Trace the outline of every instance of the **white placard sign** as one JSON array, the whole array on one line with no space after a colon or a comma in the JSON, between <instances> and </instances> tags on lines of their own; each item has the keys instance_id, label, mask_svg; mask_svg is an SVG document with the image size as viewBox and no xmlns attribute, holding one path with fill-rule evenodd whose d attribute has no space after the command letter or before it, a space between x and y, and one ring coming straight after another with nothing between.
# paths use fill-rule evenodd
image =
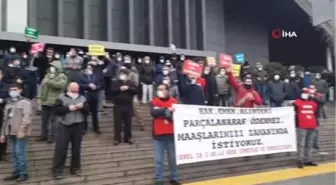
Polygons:
<instances>
[{"instance_id":1,"label":"white placard sign","mask_svg":"<svg viewBox=\"0 0 336 185\"><path fill-rule=\"evenodd\" d=\"M260 155L287 152L293 152L297 150L296 139L295 118L294 107L264 108L244 108L224 107L202 106L175 104L174 123L176 158L177 164L183 164L222 159L238 157Z\"/></svg>"}]
</instances>

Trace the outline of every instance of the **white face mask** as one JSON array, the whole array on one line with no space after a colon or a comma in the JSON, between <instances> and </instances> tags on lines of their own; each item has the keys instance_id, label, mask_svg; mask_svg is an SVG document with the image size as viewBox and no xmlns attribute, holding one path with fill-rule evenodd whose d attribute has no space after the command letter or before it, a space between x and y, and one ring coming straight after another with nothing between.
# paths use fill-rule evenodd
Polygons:
<instances>
[{"instance_id":1,"label":"white face mask","mask_svg":"<svg viewBox=\"0 0 336 185\"><path fill-rule=\"evenodd\" d=\"M164 98L165 96L163 91L159 90L157 92L157 96L160 98Z\"/></svg>"},{"instance_id":2,"label":"white face mask","mask_svg":"<svg viewBox=\"0 0 336 185\"><path fill-rule=\"evenodd\" d=\"M285 83L289 83L289 79L285 79Z\"/></svg>"},{"instance_id":3,"label":"white face mask","mask_svg":"<svg viewBox=\"0 0 336 185\"><path fill-rule=\"evenodd\" d=\"M142 63L142 60L140 59L138 59L138 63Z\"/></svg>"},{"instance_id":4,"label":"white face mask","mask_svg":"<svg viewBox=\"0 0 336 185\"><path fill-rule=\"evenodd\" d=\"M145 63L148 64L150 63L150 60L145 60Z\"/></svg>"},{"instance_id":5,"label":"white face mask","mask_svg":"<svg viewBox=\"0 0 336 185\"><path fill-rule=\"evenodd\" d=\"M274 81L275 79L276 81L280 79L280 76L279 75L275 75L274 77Z\"/></svg>"},{"instance_id":6,"label":"white face mask","mask_svg":"<svg viewBox=\"0 0 336 185\"><path fill-rule=\"evenodd\" d=\"M169 85L170 83L170 81L168 80L163 80L163 84Z\"/></svg>"},{"instance_id":7,"label":"white face mask","mask_svg":"<svg viewBox=\"0 0 336 185\"><path fill-rule=\"evenodd\" d=\"M93 71L91 70L86 70L86 74L91 75L93 74Z\"/></svg>"},{"instance_id":8,"label":"white face mask","mask_svg":"<svg viewBox=\"0 0 336 185\"><path fill-rule=\"evenodd\" d=\"M164 70L163 73L164 75L168 75L169 71L168 70Z\"/></svg>"},{"instance_id":9,"label":"white face mask","mask_svg":"<svg viewBox=\"0 0 336 185\"><path fill-rule=\"evenodd\" d=\"M206 75L207 75L211 72L209 70L205 70L204 73Z\"/></svg>"},{"instance_id":10,"label":"white face mask","mask_svg":"<svg viewBox=\"0 0 336 185\"><path fill-rule=\"evenodd\" d=\"M123 81L127 80L127 75L121 74L119 77L119 79Z\"/></svg>"},{"instance_id":11,"label":"white face mask","mask_svg":"<svg viewBox=\"0 0 336 185\"><path fill-rule=\"evenodd\" d=\"M23 59L26 59L27 57L27 55L23 55Z\"/></svg>"},{"instance_id":12,"label":"white face mask","mask_svg":"<svg viewBox=\"0 0 336 185\"><path fill-rule=\"evenodd\" d=\"M161 58L160 63L164 63L164 60L162 59Z\"/></svg>"},{"instance_id":13,"label":"white face mask","mask_svg":"<svg viewBox=\"0 0 336 185\"><path fill-rule=\"evenodd\" d=\"M122 59L123 58L119 57L118 56L117 61L122 61Z\"/></svg>"},{"instance_id":14,"label":"white face mask","mask_svg":"<svg viewBox=\"0 0 336 185\"><path fill-rule=\"evenodd\" d=\"M131 63L131 60L127 60L129 59L125 60L124 59L124 63Z\"/></svg>"},{"instance_id":15,"label":"white face mask","mask_svg":"<svg viewBox=\"0 0 336 185\"><path fill-rule=\"evenodd\" d=\"M53 73L57 72L56 71L56 68L52 66L50 68L50 72Z\"/></svg>"},{"instance_id":16,"label":"white face mask","mask_svg":"<svg viewBox=\"0 0 336 185\"><path fill-rule=\"evenodd\" d=\"M185 59L184 55L183 57L182 55L180 58L181 61L184 61Z\"/></svg>"},{"instance_id":17,"label":"white face mask","mask_svg":"<svg viewBox=\"0 0 336 185\"><path fill-rule=\"evenodd\" d=\"M321 79L321 76L319 75L314 76L317 78L315 79Z\"/></svg>"},{"instance_id":18,"label":"white face mask","mask_svg":"<svg viewBox=\"0 0 336 185\"><path fill-rule=\"evenodd\" d=\"M302 93L301 96L302 99L307 100L309 98L309 94L305 93Z\"/></svg>"},{"instance_id":19,"label":"white face mask","mask_svg":"<svg viewBox=\"0 0 336 185\"><path fill-rule=\"evenodd\" d=\"M68 94L67 92L68 96L72 98L73 99L79 98L77 97L79 96L78 93L76 93L68 92Z\"/></svg>"},{"instance_id":20,"label":"white face mask","mask_svg":"<svg viewBox=\"0 0 336 185\"><path fill-rule=\"evenodd\" d=\"M296 78L296 74L292 73L291 75L290 73L290 77L294 78L295 76Z\"/></svg>"},{"instance_id":21,"label":"white face mask","mask_svg":"<svg viewBox=\"0 0 336 185\"><path fill-rule=\"evenodd\" d=\"M191 84L196 84L197 80L195 79L191 79Z\"/></svg>"},{"instance_id":22,"label":"white face mask","mask_svg":"<svg viewBox=\"0 0 336 185\"><path fill-rule=\"evenodd\" d=\"M261 71L264 69L261 67L259 67L258 70Z\"/></svg>"},{"instance_id":23,"label":"white face mask","mask_svg":"<svg viewBox=\"0 0 336 185\"><path fill-rule=\"evenodd\" d=\"M60 55L56 55L54 56L56 59L60 59Z\"/></svg>"},{"instance_id":24,"label":"white face mask","mask_svg":"<svg viewBox=\"0 0 336 185\"><path fill-rule=\"evenodd\" d=\"M227 73L224 71L220 71L220 73L219 74L223 76Z\"/></svg>"},{"instance_id":25,"label":"white face mask","mask_svg":"<svg viewBox=\"0 0 336 185\"><path fill-rule=\"evenodd\" d=\"M13 53L17 52L16 51L16 49L14 48L10 48L10 52Z\"/></svg>"}]
</instances>

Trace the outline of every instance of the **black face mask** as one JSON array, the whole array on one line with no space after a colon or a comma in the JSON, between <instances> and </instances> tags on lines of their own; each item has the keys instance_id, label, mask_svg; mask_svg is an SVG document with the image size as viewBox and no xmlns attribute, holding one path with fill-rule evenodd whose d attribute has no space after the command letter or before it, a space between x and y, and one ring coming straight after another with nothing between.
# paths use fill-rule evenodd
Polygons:
<instances>
[{"instance_id":1,"label":"black face mask","mask_svg":"<svg viewBox=\"0 0 336 185\"><path fill-rule=\"evenodd\" d=\"M123 65L128 69L131 69L132 68L132 64L128 63L126 64Z\"/></svg>"},{"instance_id":2,"label":"black face mask","mask_svg":"<svg viewBox=\"0 0 336 185\"><path fill-rule=\"evenodd\" d=\"M244 88L249 90L250 89L252 88L252 85L250 84L244 84Z\"/></svg>"}]
</instances>

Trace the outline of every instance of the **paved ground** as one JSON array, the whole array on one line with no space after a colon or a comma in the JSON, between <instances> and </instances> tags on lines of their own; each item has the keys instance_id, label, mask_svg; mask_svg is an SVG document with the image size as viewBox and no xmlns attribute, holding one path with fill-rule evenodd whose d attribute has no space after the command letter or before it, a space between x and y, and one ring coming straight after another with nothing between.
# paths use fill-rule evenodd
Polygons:
<instances>
[{"instance_id":1,"label":"paved ground","mask_svg":"<svg viewBox=\"0 0 336 185\"><path fill-rule=\"evenodd\" d=\"M302 178L294 179L280 182L272 183L268 183L263 185L335 185L335 173L327 173L329 174L324 174L313 176L306 177Z\"/></svg>"},{"instance_id":2,"label":"paved ground","mask_svg":"<svg viewBox=\"0 0 336 185\"><path fill-rule=\"evenodd\" d=\"M215 179L206 181L196 182L191 183L185 185L247 185L335 185L335 180L336 164L333 162L329 163L325 163L315 167L305 167L304 169L294 168L282 169L271 171L246 175L224 178Z\"/></svg>"}]
</instances>

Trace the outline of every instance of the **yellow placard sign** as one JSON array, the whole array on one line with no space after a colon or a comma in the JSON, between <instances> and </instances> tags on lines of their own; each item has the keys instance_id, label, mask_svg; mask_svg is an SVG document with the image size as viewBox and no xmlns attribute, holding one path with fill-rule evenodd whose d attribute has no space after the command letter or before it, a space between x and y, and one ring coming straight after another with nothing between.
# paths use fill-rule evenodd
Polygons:
<instances>
[{"instance_id":1,"label":"yellow placard sign","mask_svg":"<svg viewBox=\"0 0 336 185\"><path fill-rule=\"evenodd\" d=\"M209 66L213 66L212 67L217 65L216 58L214 57L208 57L205 59L207 59L207 63Z\"/></svg>"},{"instance_id":2,"label":"yellow placard sign","mask_svg":"<svg viewBox=\"0 0 336 185\"><path fill-rule=\"evenodd\" d=\"M240 76L241 66L242 65L237 64L233 64L232 67L232 74L236 77Z\"/></svg>"},{"instance_id":3,"label":"yellow placard sign","mask_svg":"<svg viewBox=\"0 0 336 185\"><path fill-rule=\"evenodd\" d=\"M103 45L88 45L88 55L93 56L104 56L105 54L105 49Z\"/></svg>"}]
</instances>

